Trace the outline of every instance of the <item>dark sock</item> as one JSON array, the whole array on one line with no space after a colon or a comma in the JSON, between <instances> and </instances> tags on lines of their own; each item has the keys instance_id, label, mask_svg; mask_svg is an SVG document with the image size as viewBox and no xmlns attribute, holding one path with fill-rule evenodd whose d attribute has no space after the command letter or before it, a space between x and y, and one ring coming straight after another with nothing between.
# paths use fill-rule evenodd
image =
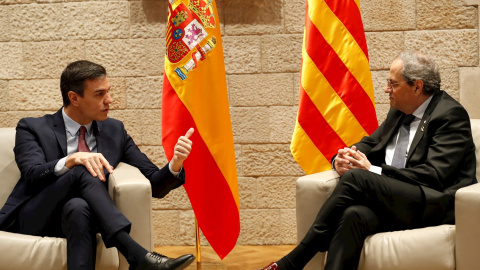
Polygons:
<instances>
[{"instance_id":1,"label":"dark sock","mask_svg":"<svg viewBox=\"0 0 480 270\"><path fill-rule=\"evenodd\" d=\"M121 254L123 254L131 266L138 265L144 258L148 251L140 245L125 231L122 230L113 235L112 238L114 246L118 249Z\"/></svg>"},{"instance_id":2,"label":"dark sock","mask_svg":"<svg viewBox=\"0 0 480 270\"><path fill-rule=\"evenodd\" d=\"M316 254L318 252L315 247L310 247L301 242L289 253L283 258L276 262L280 270L302 270L305 266Z\"/></svg>"}]
</instances>

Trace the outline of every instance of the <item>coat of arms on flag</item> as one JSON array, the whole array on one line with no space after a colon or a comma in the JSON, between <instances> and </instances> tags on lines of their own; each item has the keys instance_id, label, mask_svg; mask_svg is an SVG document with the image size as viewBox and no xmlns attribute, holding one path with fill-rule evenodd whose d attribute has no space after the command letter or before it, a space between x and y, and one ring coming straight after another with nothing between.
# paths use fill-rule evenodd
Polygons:
<instances>
[{"instance_id":1,"label":"coat of arms on flag","mask_svg":"<svg viewBox=\"0 0 480 270\"><path fill-rule=\"evenodd\" d=\"M177 63L181 61L191 53L190 60L184 65L175 69L176 74L183 80L186 79L189 72L197 67L197 62L205 60L209 51L215 48L216 42L216 36L209 37L206 28L216 28L216 21L213 12L212 0L190 0L187 6L181 2L174 10L170 10L171 14L167 28L167 34L166 53L170 62ZM171 1L169 8L171 9L175 0Z\"/></svg>"}]
</instances>

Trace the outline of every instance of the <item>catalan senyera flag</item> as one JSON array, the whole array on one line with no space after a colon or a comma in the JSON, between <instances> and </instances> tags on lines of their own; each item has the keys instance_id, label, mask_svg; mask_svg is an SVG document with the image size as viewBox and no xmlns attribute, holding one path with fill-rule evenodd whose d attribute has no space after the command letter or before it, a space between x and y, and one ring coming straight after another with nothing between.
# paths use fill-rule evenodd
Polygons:
<instances>
[{"instance_id":1,"label":"catalan senyera flag","mask_svg":"<svg viewBox=\"0 0 480 270\"><path fill-rule=\"evenodd\" d=\"M234 146L229 109L221 34L215 0L169 0L169 10L166 34L166 44L165 67L162 98L162 142L168 161L172 158L175 144L180 136L184 135L190 127L196 129L191 138L193 143L191 153L184 163L186 181L184 185L200 228L211 246L222 259L233 249L239 236L240 228L238 187Z\"/></svg>"},{"instance_id":2,"label":"catalan senyera flag","mask_svg":"<svg viewBox=\"0 0 480 270\"><path fill-rule=\"evenodd\" d=\"M371 134L378 126L375 110L374 90L370 71L366 40L360 13L360 5L359 0L307 0L305 16L305 27L302 54L301 79L297 120L291 143L291 152L297 162L306 173L310 174L331 169L330 161L340 148L351 145L357 142L364 136Z\"/></svg>"}]
</instances>

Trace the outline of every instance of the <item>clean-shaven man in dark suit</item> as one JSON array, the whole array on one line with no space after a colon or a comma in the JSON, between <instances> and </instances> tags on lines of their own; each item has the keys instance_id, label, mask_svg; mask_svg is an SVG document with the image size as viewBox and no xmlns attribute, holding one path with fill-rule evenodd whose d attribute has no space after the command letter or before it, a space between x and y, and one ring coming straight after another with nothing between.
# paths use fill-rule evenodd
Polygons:
<instances>
[{"instance_id":1,"label":"clean-shaven man in dark suit","mask_svg":"<svg viewBox=\"0 0 480 270\"><path fill-rule=\"evenodd\" d=\"M112 99L109 93L110 85L104 68L97 64L83 60L70 63L61 74L60 85L64 107L54 114L36 118L21 119L17 126L14 152L16 161L21 173L20 179L0 212L0 229L29 235L67 237L67 269L95 269L96 244L95 235L99 231L107 247L116 247L126 258L130 265L130 269L185 269L194 259L194 255L184 255L174 259L146 250L131 238L129 234L131 223L117 209L110 198L105 183L108 176L120 162L128 163L138 168L151 181L153 197L163 198L169 191L182 185L185 181L182 164L191 151L192 143L189 138L193 132L193 128L179 138L171 161L161 169L154 165L138 148L123 126L122 122L107 117Z\"/></svg>"},{"instance_id":2,"label":"clean-shaven man in dark suit","mask_svg":"<svg viewBox=\"0 0 480 270\"><path fill-rule=\"evenodd\" d=\"M445 92L440 90L440 77L437 65L429 58L422 54L403 52L392 63L385 91L389 95L391 108L386 119L372 135L364 138L350 148L340 149L332 162L341 177L332 194L320 210L313 225L296 248L280 260L262 269L274 270L302 269L317 252L328 251L325 269L352 270L357 269L364 241L367 236L379 232L409 229L454 222L454 193L460 188L477 182L475 175L475 148L472 138L469 117L465 109Z\"/></svg>"}]
</instances>

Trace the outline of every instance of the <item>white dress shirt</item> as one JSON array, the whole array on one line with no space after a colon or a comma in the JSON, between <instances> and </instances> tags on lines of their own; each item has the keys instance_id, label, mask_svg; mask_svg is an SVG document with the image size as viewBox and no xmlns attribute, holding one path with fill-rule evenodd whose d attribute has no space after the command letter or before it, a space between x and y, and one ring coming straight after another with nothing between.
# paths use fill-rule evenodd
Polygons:
<instances>
[{"instance_id":1,"label":"white dress shirt","mask_svg":"<svg viewBox=\"0 0 480 270\"><path fill-rule=\"evenodd\" d=\"M433 96L431 96L411 114L415 116L415 119L411 122L410 126L409 135L409 142L407 148L407 153L408 153L412 142L414 137L425 111L429 104ZM385 164L391 165L393 157L397 143L400 131L398 130L396 134L392 138L388 144L386 148L385 160ZM379 174L383 173L381 167L372 165L370 168L370 171Z\"/></svg>"}]
</instances>

